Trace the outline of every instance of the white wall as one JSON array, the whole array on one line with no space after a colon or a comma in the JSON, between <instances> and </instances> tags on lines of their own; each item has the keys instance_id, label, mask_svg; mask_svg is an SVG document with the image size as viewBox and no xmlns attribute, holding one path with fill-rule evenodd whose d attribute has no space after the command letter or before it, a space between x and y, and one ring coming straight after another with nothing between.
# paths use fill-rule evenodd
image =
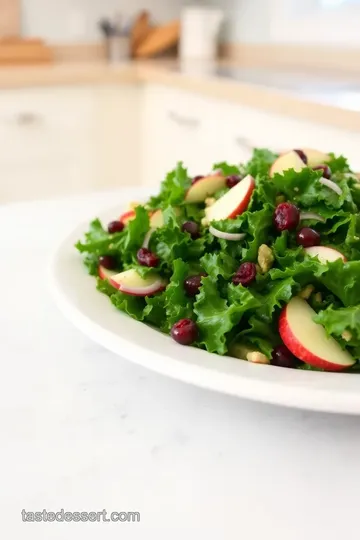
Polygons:
<instances>
[{"instance_id":1,"label":"white wall","mask_svg":"<svg viewBox=\"0 0 360 540\"><path fill-rule=\"evenodd\" d=\"M297 43L326 44L334 46L341 46L358 48L360 44L360 35L359 31L360 21L360 1L353 2L344 0L336 5L331 6L317 0L308 0L300 2L295 0L271 0L270 36L272 41L282 43Z\"/></svg>"},{"instance_id":2,"label":"white wall","mask_svg":"<svg viewBox=\"0 0 360 540\"><path fill-rule=\"evenodd\" d=\"M136 14L141 9L148 9L156 21L163 22L178 17L182 0L22 0L22 25L24 36L39 36L53 43L80 42L91 42L99 39L100 35L96 25L98 20L103 16L111 16L115 12L119 12L129 16Z\"/></svg>"},{"instance_id":3,"label":"white wall","mask_svg":"<svg viewBox=\"0 0 360 540\"><path fill-rule=\"evenodd\" d=\"M262 43L270 40L270 26L271 4L272 0L208 0L213 5L219 7L225 10L226 16L226 21L222 33L222 39L227 42L251 42Z\"/></svg>"},{"instance_id":4,"label":"white wall","mask_svg":"<svg viewBox=\"0 0 360 540\"><path fill-rule=\"evenodd\" d=\"M310 43L339 45L359 47L360 41L360 5L352 2L339 4L338 9L327 9L316 0L207 0L213 5L223 8L226 12L226 23L223 28L222 39L227 42L274 43Z\"/></svg>"},{"instance_id":5,"label":"white wall","mask_svg":"<svg viewBox=\"0 0 360 540\"><path fill-rule=\"evenodd\" d=\"M226 21L222 33L222 41L233 42L266 43L271 42L310 42L360 44L360 7L354 7L352 11L342 8L341 12L311 11L318 4L317 0L263 0L22 0L23 33L27 36L40 36L53 43L76 42L91 42L101 38L96 25L99 18L105 15L112 15L116 10L126 15L133 15L142 9L147 8L157 22L164 22L179 16L181 6L185 4L210 4L222 8L226 15Z\"/></svg>"}]
</instances>

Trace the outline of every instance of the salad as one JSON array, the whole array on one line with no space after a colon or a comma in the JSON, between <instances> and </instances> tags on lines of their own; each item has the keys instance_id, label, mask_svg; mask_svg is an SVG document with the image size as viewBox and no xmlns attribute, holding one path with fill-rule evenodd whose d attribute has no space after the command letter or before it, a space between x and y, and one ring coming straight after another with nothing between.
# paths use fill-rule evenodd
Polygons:
<instances>
[{"instance_id":1,"label":"salad","mask_svg":"<svg viewBox=\"0 0 360 540\"><path fill-rule=\"evenodd\" d=\"M182 345L191 345L219 355L230 355L250 362L299 369L357 372L360 367L360 179L350 168L346 158L310 149L294 150L278 155L266 149L255 149L250 160L243 164L215 163L210 174L191 178L181 162L165 177L158 195L141 204L133 203L127 212L107 224L102 224L98 218L92 221L84 239L76 244L89 273L97 278L97 289L109 297L115 307L137 320L157 328Z\"/></svg>"}]
</instances>

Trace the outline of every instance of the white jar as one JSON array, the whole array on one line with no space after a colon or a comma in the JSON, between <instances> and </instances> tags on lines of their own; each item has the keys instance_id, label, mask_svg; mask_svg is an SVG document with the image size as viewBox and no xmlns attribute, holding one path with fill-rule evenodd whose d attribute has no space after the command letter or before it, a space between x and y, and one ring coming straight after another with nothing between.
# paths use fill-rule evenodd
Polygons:
<instances>
[{"instance_id":1,"label":"white jar","mask_svg":"<svg viewBox=\"0 0 360 540\"><path fill-rule=\"evenodd\" d=\"M181 34L179 51L181 60L191 59L198 60L211 61L215 60L217 56L219 33L224 16L222 10L209 7L194 6L183 8L181 15Z\"/></svg>"}]
</instances>

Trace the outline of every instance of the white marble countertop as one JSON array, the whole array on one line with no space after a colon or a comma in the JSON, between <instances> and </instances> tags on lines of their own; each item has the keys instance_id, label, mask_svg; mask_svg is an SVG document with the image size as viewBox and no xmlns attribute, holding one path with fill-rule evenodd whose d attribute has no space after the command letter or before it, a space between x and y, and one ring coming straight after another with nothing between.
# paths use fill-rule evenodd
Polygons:
<instances>
[{"instance_id":1,"label":"white marble countertop","mask_svg":"<svg viewBox=\"0 0 360 540\"><path fill-rule=\"evenodd\" d=\"M62 201L20 204L0 207L0 222L2 257L0 287L0 341L1 479L0 502L2 513L0 537L9 540L106 539L111 538L173 540L187 538L265 540L320 540L358 540L358 503L360 496L360 418L333 416L272 407L215 394L162 377L130 363L100 348L73 328L57 310L47 292L46 269L49 254L61 236L81 220L114 203L114 195L104 194ZM62 507L67 511L140 511L141 523L22 523L21 511L59 511Z\"/></svg>"}]
</instances>

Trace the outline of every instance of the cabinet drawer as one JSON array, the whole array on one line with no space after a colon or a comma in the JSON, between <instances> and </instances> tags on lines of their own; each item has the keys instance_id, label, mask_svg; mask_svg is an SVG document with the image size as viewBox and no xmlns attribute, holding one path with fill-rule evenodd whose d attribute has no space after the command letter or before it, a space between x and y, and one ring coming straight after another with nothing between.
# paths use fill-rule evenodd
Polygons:
<instances>
[{"instance_id":1,"label":"cabinet drawer","mask_svg":"<svg viewBox=\"0 0 360 540\"><path fill-rule=\"evenodd\" d=\"M0 164L9 164L21 161L29 165L49 159L58 158L68 159L75 154L80 140L85 140L90 132L92 103L92 97L91 90L83 89L43 89L0 91L0 143L1 147Z\"/></svg>"},{"instance_id":2,"label":"cabinet drawer","mask_svg":"<svg viewBox=\"0 0 360 540\"><path fill-rule=\"evenodd\" d=\"M164 116L173 122L188 129L201 128L204 120L204 114L205 106L204 99L197 95L184 91L167 87L153 85L149 87L148 99L155 103L161 104Z\"/></svg>"},{"instance_id":3,"label":"cabinet drawer","mask_svg":"<svg viewBox=\"0 0 360 540\"><path fill-rule=\"evenodd\" d=\"M67 128L72 127L87 116L91 110L93 105L93 90L88 87L73 88L62 87L58 88L44 88L4 90L0 90L0 124L11 120L20 114L27 113L37 115L47 120L50 125L61 126Z\"/></svg>"},{"instance_id":4,"label":"cabinet drawer","mask_svg":"<svg viewBox=\"0 0 360 540\"><path fill-rule=\"evenodd\" d=\"M163 86L149 85L146 89L144 101L144 114L142 122L142 146L144 150L143 169L142 177L144 183L150 185L159 184L165 177L166 173L173 169L178 161L182 161L189 171L190 175L200 174L209 157L204 149L205 134L207 121L205 113L204 100L197 95Z\"/></svg>"}]
</instances>

